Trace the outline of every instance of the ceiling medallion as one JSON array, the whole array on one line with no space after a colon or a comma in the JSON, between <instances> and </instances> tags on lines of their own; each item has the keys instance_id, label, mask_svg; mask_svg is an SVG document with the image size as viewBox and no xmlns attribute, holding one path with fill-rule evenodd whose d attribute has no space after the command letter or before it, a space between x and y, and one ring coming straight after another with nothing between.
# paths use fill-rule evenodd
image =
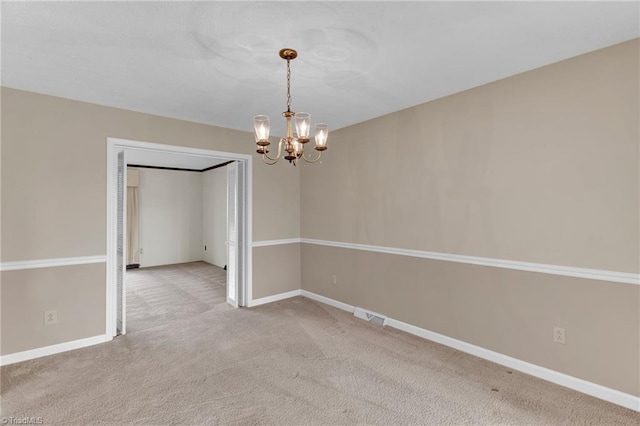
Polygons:
<instances>
[{"instance_id":1,"label":"ceiling medallion","mask_svg":"<svg viewBox=\"0 0 640 426\"><path fill-rule=\"evenodd\" d=\"M280 139L276 156L272 157L268 155L270 120L267 115L258 115L254 117L254 125L257 150L266 164L272 165L278 162L284 152L283 158L296 166L298 160L302 159L310 163L316 162L321 158L322 152L327 149L328 128L327 124L319 123L315 125L315 150L319 152L316 158L308 158L304 153L304 145L310 141L309 135L310 129L310 114L305 112L291 112L291 103L290 84L291 78L290 61L297 57L296 50L288 48L280 49L279 56L287 61L287 111L282 113L286 120L286 136ZM295 132L291 123L293 117L295 124Z\"/></svg>"}]
</instances>

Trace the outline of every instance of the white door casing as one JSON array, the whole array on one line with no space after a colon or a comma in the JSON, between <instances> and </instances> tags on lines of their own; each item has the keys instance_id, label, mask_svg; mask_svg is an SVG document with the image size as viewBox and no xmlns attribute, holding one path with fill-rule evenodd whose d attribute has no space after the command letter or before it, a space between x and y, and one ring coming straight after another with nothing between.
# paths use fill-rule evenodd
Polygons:
<instances>
[{"instance_id":1,"label":"white door casing","mask_svg":"<svg viewBox=\"0 0 640 426\"><path fill-rule=\"evenodd\" d=\"M117 153L117 239L116 282L117 286L116 319L116 334L126 335L126 259L127 255L126 250L126 233L127 225L126 221L127 217L127 196L126 198L127 188L126 151L122 150Z\"/></svg>"},{"instance_id":2,"label":"white door casing","mask_svg":"<svg viewBox=\"0 0 640 426\"><path fill-rule=\"evenodd\" d=\"M227 302L233 306L238 307L238 301L236 291L236 286L238 278L237 257L237 194L237 163L232 163L227 166Z\"/></svg>"},{"instance_id":3,"label":"white door casing","mask_svg":"<svg viewBox=\"0 0 640 426\"><path fill-rule=\"evenodd\" d=\"M234 275L236 281L232 294L235 306L250 306L252 301L252 244L252 155L223 152L113 138L107 138L107 212L106 313L106 338L110 339L117 335L119 327L118 321L119 315L118 311L119 293L122 303L126 301L124 284L120 289L117 283L118 273L118 257L121 256L118 250L118 210L126 207L126 196L122 204L118 204L118 153L122 151L133 150L211 158L226 161L234 160L236 172L235 207L236 250L234 250L236 271ZM126 302L122 304L122 319L126 319ZM122 219L122 234L126 228L126 219ZM122 247L122 256L126 256L126 247ZM125 258L123 257L123 272L126 267ZM123 177L126 189L126 172ZM126 158L124 158L124 165L126 170Z\"/></svg>"},{"instance_id":4,"label":"white door casing","mask_svg":"<svg viewBox=\"0 0 640 426\"><path fill-rule=\"evenodd\" d=\"M244 251L246 247L243 236L245 225L244 207L246 203L244 187L244 164L239 162L235 162L227 165L227 302L235 307L245 305L244 297L242 287L236 284L242 282L246 272L245 258Z\"/></svg>"}]
</instances>

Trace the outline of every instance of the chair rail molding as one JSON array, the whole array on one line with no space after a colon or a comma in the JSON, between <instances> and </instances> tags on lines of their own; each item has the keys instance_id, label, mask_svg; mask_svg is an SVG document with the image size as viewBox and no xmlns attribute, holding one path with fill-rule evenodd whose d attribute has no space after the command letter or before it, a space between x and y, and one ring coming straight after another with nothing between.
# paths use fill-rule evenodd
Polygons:
<instances>
[{"instance_id":1,"label":"chair rail molding","mask_svg":"<svg viewBox=\"0 0 640 426\"><path fill-rule=\"evenodd\" d=\"M628 284L640 285L640 274L603 270L535 263L465 255L398 248L351 243L302 238L302 243L349 249L397 255L452 262L524 271L582 278Z\"/></svg>"},{"instance_id":2,"label":"chair rail molding","mask_svg":"<svg viewBox=\"0 0 640 426\"><path fill-rule=\"evenodd\" d=\"M28 269L47 268L51 267L70 266L87 264L100 263L106 262L106 255L97 255L93 256L70 257L62 258L53 258L18 261L0 262L0 271L23 270Z\"/></svg>"}]
</instances>

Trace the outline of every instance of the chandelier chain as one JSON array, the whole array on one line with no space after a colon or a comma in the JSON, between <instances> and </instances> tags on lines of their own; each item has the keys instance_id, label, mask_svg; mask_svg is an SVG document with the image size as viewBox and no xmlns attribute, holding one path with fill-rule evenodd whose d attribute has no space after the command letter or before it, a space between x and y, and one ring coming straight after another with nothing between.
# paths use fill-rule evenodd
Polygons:
<instances>
[{"instance_id":1,"label":"chandelier chain","mask_svg":"<svg viewBox=\"0 0 640 426\"><path fill-rule=\"evenodd\" d=\"M287 60L287 112L290 112L291 102L290 85L291 75L290 64L290 60Z\"/></svg>"}]
</instances>

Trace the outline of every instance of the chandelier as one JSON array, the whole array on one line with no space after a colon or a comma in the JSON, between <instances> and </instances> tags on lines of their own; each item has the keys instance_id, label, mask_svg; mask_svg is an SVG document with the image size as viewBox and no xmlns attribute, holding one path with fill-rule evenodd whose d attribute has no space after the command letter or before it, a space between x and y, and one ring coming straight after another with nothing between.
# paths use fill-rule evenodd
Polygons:
<instances>
[{"instance_id":1,"label":"chandelier","mask_svg":"<svg viewBox=\"0 0 640 426\"><path fill-rule=\"evenodd\" d=\"M305 157L304 147L310 140L309 136L310 130L310 114L305 112L291 112L291 103L290 84L291 78L290 61L298 57L295 49L285 48L279 51L279 56L287 61L287 111L282 113L286 120L286 135L279 140L276 157L272 157L268 154L270 123L269 117L265 115L258 115L254 117L254 125L257 150L266 164L273 165L280 159L284 149L284 159L296 166L297 161L301 158L307 162L312 163L317 162L327 148L328 128L327 124L319 123L315 125L315 150L319 152L316 158ZM292 126L292 118L295 123L295 132Z\"/></svg>"}]
</instances>

